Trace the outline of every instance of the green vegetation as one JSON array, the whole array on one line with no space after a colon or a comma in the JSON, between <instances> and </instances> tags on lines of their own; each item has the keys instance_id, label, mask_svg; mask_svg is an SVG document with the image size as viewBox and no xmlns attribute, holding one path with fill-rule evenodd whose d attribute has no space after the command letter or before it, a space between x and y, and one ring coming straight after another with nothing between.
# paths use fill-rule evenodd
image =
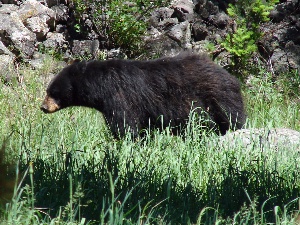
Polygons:
<instances>
[{"instance_id":1,"label":"green vegetation","mask_svg":"<svg viewBox=\"0 0 300 225\"><path fill-rule=\"evenodd\" d=\"M257 42L262 35L263 35L259 29L261 23L269 21L269 13L280 0L269 0L265 1L259 0L243 0L237 1L234 5L230 3L227 11L229 16L234 19L234 23L232 26L232 32L228 34L221 44L232 56L231 58L233 67L240 72L245 69L246 66L249 65L249 60L253 53L257 51Z\"/></svg>"},{"instance_id":2,"label":"green vegetation","mask_svg":"<svg viewBox=\"0 0 300 225\"><path fill-rule=\"evenodd\" d=\"M162 132L154 131L142 140L132 140L130 135L121 140L113 139L104 122L102 115L95 110L83 108L70 108L47 116L39 110L49 78L46 75L56 71L56 63L50 56L42 69L34 70L21 66L0 76L9 74L12 78L0 82L0 132L2 140L0 151L0 224L172 224L294 224L299 212L300 175L299 170L299 146L280 145L275 149L255 139L247 149L240 139L221 142L218 136L206 130L196 121L200 118L191 116L189 126L184 137L172 136L168 130ZM262 35L259 29L260 23L268 21L269 12L279 0L241 0L228 7L228 14L236 21L232 31L221 44L231 55L233 69L244 75L247 81L243 88L248 115L247 128L263 128L268 129L282 127L300 130L299 116L299 107L296 100L299 96L300 79L293 73L285 74L275 77L256 66L257 76L249 77L246 68L253 53L257 51L256 42ZM75 31L79 34L85 33L84 14L92 14L92 23L100 38L108 48L120 47L125 50L128 56L135 56L143 50L141 37L145 34L147 18L152 9L168 3L170 1L108 1L74 0ZM40 51L49 54L49 50L41 47ZM53 56L60 57L52 52Z\"/></svg>"},{"instance_id":3,"label":"green vegetation","mask_svg":"<svg viewBox=\"0 0 300 225\"><path fill-rule=\"evenodd\" d=\"M244 148L240 140L235 140L235 145L220 144L216 135L204 130L194 122L195 118L191 117L189 133L184 138L173 136L166 130L162 133L154 132L143 140L131 140L129 136L119 141L112 138L100 113L87 108L71 108L49 115L43 114L39 109L48 82L47 75L55 69L55 64L49 57L43 69L35 70L20 67L18 71L10 71L19 81L8 83L0 83L0 130L5 146L6 163L11 163L13 167L0 167L1 173L8 172L10 179L14 173L19 185L7 185L5 196L13 195L12 200L2 205L2 216L0 224L146 224L266 224L270 222L278 224L292 224L298 214L300 183L299 165L300 161L298 150L292 146L279 146L276 151L268 146L260 146L258 139L252 148ZM273 81L270 75L262 71L257 77L252 77L244 90L249 120L246 127L287 127L299 130L299 107L294 101L296 91L293 96L290 91L291 83L285 79ZM293 87L297 86L296 80Z\"/></svg>"},{"instance_id":4,"label":"green vegetation","mask_svg":"<svg viewBox=\"0 0 300 225\"><path fill-rule=\"evenodd\" d=\"M96 29L99 35L101 40L105 42L106 47L111 48L116 48L121 47L130 57L141 53L142 49L142 36L145 35L147 27L147 20L150 14L153 9L167 5L171 1L154 1L146 0L142 1L136 0L132 1L128 1L108 0L110 1L74 0L75 9L74 12L78 23L75 26L75 30L79 33L83 32L83 27L84 27L82 19L85 13L92 14L92 19L93 25Z\"/></svg>"}]
</instances>

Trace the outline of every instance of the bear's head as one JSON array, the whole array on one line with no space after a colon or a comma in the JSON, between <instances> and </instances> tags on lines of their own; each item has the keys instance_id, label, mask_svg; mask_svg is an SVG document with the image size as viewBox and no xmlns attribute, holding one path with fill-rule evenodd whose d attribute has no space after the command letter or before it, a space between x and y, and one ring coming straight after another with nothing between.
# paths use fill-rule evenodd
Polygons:
<instances>
[{"instance_id":1,"label":"bear's head","mask_svg":"<svg viewBox=\"0 0 300 225\"><path fill-rule=\"evenodd\" d=\"M76 95L78 87L78 83L80 83L79 78L85 71L87 65L85 61L80 62L75 60L72 64L66 67L57 75L53 79L48 86L46 92L46 96L43 102L41 107L40 107L43 112L48 113L52 113L67 107L76 105L77 100Z\"/></svg>"}]
</instances>

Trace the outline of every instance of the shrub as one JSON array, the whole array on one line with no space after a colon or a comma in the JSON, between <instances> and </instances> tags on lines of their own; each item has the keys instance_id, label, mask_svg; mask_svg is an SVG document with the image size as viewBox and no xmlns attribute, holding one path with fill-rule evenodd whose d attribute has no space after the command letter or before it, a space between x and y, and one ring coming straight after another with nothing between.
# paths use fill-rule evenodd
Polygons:
<instances>
[{"instance_id":1,"label":"shrub","mask_svg":"<svg viewBox=\"0 0 300 225\"><path fill-rule=\"evenodd\" d=\"M247 66L250 58L255 51L257 51L257 47L256 43L263 34L259 29L261 23L269 21L269 13L280 0L271 0L267 1L261 0L243 0L237 1L234 5L229 3L228 15L234 19L234 23L232 31L226 37L220 44L231 54L231 66L239 71Z\"/></svg>"},{"instance_id":2,"label":"shrub","mask_svg":"<svg viewBox=\"0 0 300 225\"><path fill-rule=\"evenodd\" d=\"M80 24L82 24L81 18L84 13L90 14L93 25L99 35L102 42L108 48L115 48L122 47L128 55L136 55L141 51L142 43L142 37L145 33L147 28L147 19L149 16L152 9L168 4L170 0L164 1L152 1L148 0L142 1L137 0L129 1L125 1L111 0L107 1L101 0L94 1L90 0L75 0L74 4L75 8L75 16L77 20L76 28L78 32L81 32L81 28Z\"/></svg>"}]
</instances>

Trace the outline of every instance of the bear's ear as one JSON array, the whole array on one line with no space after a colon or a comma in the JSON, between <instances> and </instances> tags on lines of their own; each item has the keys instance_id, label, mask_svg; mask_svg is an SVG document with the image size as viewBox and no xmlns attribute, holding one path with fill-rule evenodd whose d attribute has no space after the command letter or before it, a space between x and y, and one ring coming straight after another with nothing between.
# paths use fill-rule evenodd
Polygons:
<instances>
[{"instance_id":1,"label":"bear's ear","mask_svg":"<svg viewBox=\"0 0 300 225\"><path fill-rule=\"evenodd\" d=\"M80 62L80 60L78 59L71 59L66 63L69 65L70 65Z\"/></svg>"},{"instance_id":2,"label":"bear's ear","mask_svg":"<svg viewBox=\"0 0 300 225\"><path fill-rule=\"evenodd\" d=\"M73 71L72 71L74 75L81 75L85 73L87 65L87 62L85 60L81 61L77 60L74 60L71 66L73 67Z\"/></svg>"}]
</instances>

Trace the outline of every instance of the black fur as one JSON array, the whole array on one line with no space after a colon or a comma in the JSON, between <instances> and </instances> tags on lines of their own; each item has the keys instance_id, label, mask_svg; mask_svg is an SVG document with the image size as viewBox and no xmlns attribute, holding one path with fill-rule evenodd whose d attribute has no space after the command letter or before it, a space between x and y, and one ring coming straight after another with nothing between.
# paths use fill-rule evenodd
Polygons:
<instances>
[{"instance_id":1,"label":"black fur","mask_svg":"<svg viewBox=\"0 0 300 225\"><path fill-rule=\"evenodd\" d=\"M245 121L244 108L239 81L220 66L216 65L207 57L203 55L188 53L182 53L175 57L168 57L147 61L119 60L76 62L62 70L49 85L46 94L54 99L61 109L70 106L84 106L94 108L102 112L113 134L123 136L128 128L136 135L143 129L159 127L165 127L169 125L175 128L186 124L191 108L197 108L206 111L210 118L216 124L220 134L225 134L228 129L240 129Z\"/></svg>"}]
</instances>

